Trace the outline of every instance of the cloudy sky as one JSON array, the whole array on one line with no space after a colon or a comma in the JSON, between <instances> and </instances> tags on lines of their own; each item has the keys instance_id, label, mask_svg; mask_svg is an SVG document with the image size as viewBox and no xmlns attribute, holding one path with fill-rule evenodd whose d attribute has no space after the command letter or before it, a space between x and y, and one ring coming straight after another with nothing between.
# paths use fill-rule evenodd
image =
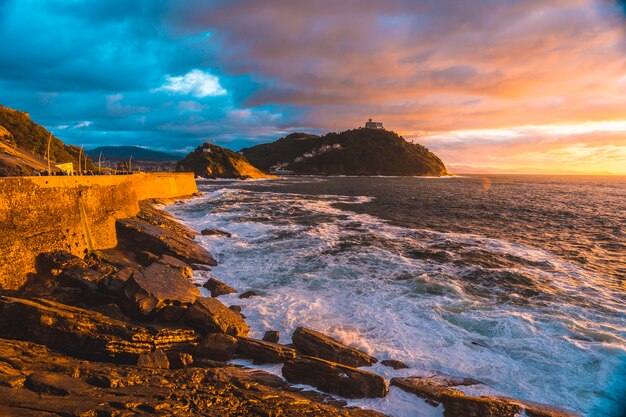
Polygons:
<instances>
[{"instance_id":1,"label":"cloudy sky","mask_svg":"<svg viewBox=\"0 0 626 417\"><path fill-rule=\"evenodd\" d=\"M451 167L489 167L502 170L606 171L626 173L626 5L616 0L264 0L171 0L44 0L0 0L0 103L29 112L33 118L67 142L86 146L134 144L161 150L188 151L208 139L234 150L275 139L294 131L321 133L359 127L370 117L385 123L385 127L432 149Z\"/></svg>"}]
</instances>

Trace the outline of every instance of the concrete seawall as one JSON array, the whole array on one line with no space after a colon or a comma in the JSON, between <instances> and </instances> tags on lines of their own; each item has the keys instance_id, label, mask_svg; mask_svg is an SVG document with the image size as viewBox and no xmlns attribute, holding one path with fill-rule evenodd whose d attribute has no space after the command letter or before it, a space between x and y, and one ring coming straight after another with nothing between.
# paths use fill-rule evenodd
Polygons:
<instances>
[{"instance_id":1,"label":"concrete seawall","mask_svg":"<svg viewBox=\"0 0 626 417\"><path fill-rule=\"evenodd\" d=\"M124 176L31 177L0 178L0 288L17 289L26 281L27 274L35 271L35 257L42 252L57 250L65 250L82 257L89 250L112 248L117 245L115 219L135 216L139 211L138 201L153 198L173 198L191 195L198 191L192 173L156 173Z\"/></svg>"}]
</instances>

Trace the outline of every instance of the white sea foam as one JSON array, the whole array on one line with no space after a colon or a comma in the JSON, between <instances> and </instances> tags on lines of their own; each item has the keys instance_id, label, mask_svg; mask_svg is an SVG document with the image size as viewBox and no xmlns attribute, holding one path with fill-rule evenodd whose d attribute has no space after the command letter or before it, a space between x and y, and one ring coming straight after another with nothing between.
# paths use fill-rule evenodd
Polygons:
<instances>
[{"instance_id":1,"label":"white sea foam","mask_svg":"<svg viewBox=\"0 0 626 417\"><path fill-rule=\"evenodd\" d=\"M318 330L382 359L403 359L412 369L396 370L378 364L372 369L386 378L423 374L434 371L482 380L489 388L467 388L474 393L497 393L573 409L588 414L596 401L611 401L610 394L601 391L626 353L626 308L610 295L590 284L588 272L543 250L481 236L408 229L390 225L372 216L347 212L332 205L336 202L367 203L370 197L307 196L281 193L256 193L217 184L204 184L205 195L182 205L170 206L169 210L198 230L206 227L222 229L232 233L234 237L202 236L197 239L214 254L220 265L209 272L198 272L195 279L203 282L211 274L241 291L253 289L262 296L241 300L235 294L219 297L224 304L242 304L253 337L261 337L266 329L280 330L282 342L287 343L296 327L305 326ZM503 265L498 272L532 280L539 290L537 296L506 287L502 283L459 278L488 270L461 260L477 251L519 260L514 267ZM392 416L420 416L441 415L441 411L412 396L392 387L387 399L354 401L349 404L380 410ZM421 251L438 248L450 258L438 263L406 255L407 248Z\"/></svg>"}]
</instances>

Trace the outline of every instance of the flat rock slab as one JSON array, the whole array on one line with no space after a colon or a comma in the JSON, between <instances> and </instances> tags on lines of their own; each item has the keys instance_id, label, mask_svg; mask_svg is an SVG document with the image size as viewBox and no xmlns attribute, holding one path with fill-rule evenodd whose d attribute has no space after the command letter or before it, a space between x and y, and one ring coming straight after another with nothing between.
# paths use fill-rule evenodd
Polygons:
<instances>
[{"instance_id":1,"label":"flat rock slab","mask_svg":"<svg viewBox=\"0 0 626 417\"><path fill-rule=\"evenodd\" d=\"M260 363L281 363L296 358L296 353L295 349L275 343L244 337L239 337L238 340L237 354L251 358Z\"/></svg>"},{"instance_id":2,"label":"flat rock slab","mask_svg":"<svg viewBox=\"0 0 626 417\"><path fill-rule=\"evenodd\" d=\"M149 251L158 255L170 255L191 264L204 264L214 266L218 264L209 252L193 240L186 236L178 233L174 230L161 227L134 216L134 218L122 219L116 221L116 227L118 235L118 239L129 249L138 248Z\"/></svg>"},{"instance_id":3,"label":"flat rock slab","mask_svg":"<svg viewBox=\"0 0 626 417\"><path fill-rule=\"evenodd\" d=\"M182 322L194 328L203 333L223 333L235 336L247 336L249 329L242 316L231 310L219 301L213 298L207 297L198 297L195 302L188 310L182 320Z\"/></svg>"},{"instance_id":4,"label":"flat rock slab","mask_svg":"<svg viewBox=\"0 0 626 417\"><path fill-rule=\"evenodd\" d=\"M472 385L480 382L467 378L450 377L446 375L436 375L432 377L417 377L393 378L389 384L396 386L405 391L414 394L433 406L444 405L444 417L517 417L524 414L530 417L579 417L575 413L543 405L504 397L492 396L468 396L453 386Z\"/></svg>"},{"instance_id":5,"label":"flat rock slab","mask_svg":"<svg viewBox=\"0 0 626 417\"><path fill-rule=\"evenodd\" d=\"M336 363L312 357L302 356L286 362L282 369L283 376L290 382L294 383L311 385L325 392L348 398L374 398L383 397L388 393L388 388L384 379L378 375Z\"/></svg>"},{"instance_id":6,"label":"flat rock slab","mask_svg":"<svg viewBox=\"0 0 626 417\"><path fill-rule=\"evenodd\" d=\"M42 344L59 351L89 358L112 359L123 362L134 362L139 354L149 353L156 349L168 350L174 348L183 350L192 349L197 344L199 337L192 329L149 329L110 318L96 312L41 299L24 299L0 296L0 334L13 338Z\"/></svg>"},{"instance_id":7,"label":"flat rock slab","mask_svg":"<svg viewBox=\"0 0 626 417\"><path fill-rule=\"evenodd\" d=\"M319 332L303 327L298 327L295 331L292 338L293 343L298 351L305 355L311 356L353 367L369 366L377 362L377 359L363 352L345 345Z\"/></svg>"},{"instance_id":8,"label":"flat rock slab","mask_svg":"<svg viewBox=\"0 0 626 417\"><path fill-rule=\"evenodd\" d=\"M179 269L160 263L155 263L139 271L134 271L125 284L122 293L122 305L130 315L138 317L145 317L167 305L193 304L200 294L198 290Z\"/></svg>"}]
</instances>

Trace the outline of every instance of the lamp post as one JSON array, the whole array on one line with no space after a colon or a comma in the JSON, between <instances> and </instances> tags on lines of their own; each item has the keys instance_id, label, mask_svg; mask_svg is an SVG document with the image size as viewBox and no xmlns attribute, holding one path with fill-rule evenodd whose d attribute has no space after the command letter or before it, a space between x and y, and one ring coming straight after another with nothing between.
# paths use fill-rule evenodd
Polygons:
<instances>
[{"instance_id":1,"label":"lamp post","mask_svg":"<svg viewBox=\"0 0 626 417\"><path fill-rule=\"evenodd\" d=\"M83 148L83 145L81 145L79 154L78 161L79 166L78 167L79 175L83 176L82 175L81 164Z\"/></svg>"},{"instance_id":2,"label":"lamp post","mask_svg":"<svg viewBox=\"0 0 626 417\"><path fill-rule=\"evenodd\" d=\"M50 133L50 134L47 145L47 153L48 171L48 176L50 176L51 169L50 160L50 147L52 135L52 133Z\"/></svg>"}]
</instances>

